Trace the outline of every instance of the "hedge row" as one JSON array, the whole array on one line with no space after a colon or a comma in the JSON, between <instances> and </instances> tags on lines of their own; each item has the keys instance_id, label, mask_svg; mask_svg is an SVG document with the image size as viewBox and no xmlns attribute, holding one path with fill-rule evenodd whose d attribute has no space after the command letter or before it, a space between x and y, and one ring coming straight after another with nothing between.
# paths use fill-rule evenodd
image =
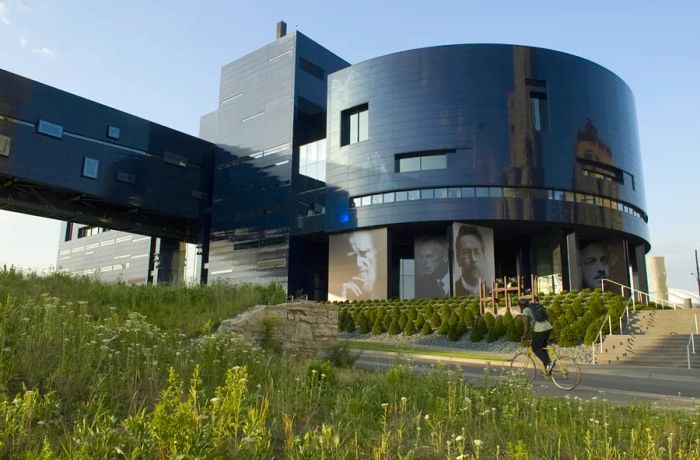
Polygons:
<instances>
[{"instance_id":1,"label":"hedge row","mask_svg":"<svg viewBox=\"0 0 700 460\"><path fill-rule=\"evenodd\" d=\"M480 315L478 299L471 297L440 299L382 300L360 301L351 303L341 302L339 312L339 331L377 334L388 333L394 335L402 334L408 336L416 334L428 335L436 332L457 342L465 332L470 331L470 340L476 342L483 340L494 341L504 336L511 341L519 341L522 334L523 327L518 308L513 311L507 310L504 315L495 316L488 312ZM613 333L620 329L617 320L624 310L626 299L612 292L603 293L598 290L585 289L581 291L561 292L557 294L540 295L539 300L547 309L549 317L554 327L551 339L561 346L573 346L583 343L591 345L608 313L613 319Z\"/></svg>"}]
</instances>

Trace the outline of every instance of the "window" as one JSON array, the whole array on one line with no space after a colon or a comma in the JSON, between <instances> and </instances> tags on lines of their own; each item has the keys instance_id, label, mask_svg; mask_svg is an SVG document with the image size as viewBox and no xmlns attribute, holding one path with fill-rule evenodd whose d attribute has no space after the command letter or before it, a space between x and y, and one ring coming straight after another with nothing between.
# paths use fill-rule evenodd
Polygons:
<instances>
[{"instance_id":1,"label":"window","mask_svg":"<svg viewBox=\"0 0 700 460\"><path fill-rule=\"evenodd\" d=\"M432 152L416 152L399 154L395 156L395 171L400 173L409 172L431 170L447 169L447 155L455 151L434 151Z\"/></svg>"},{"instance_id":2,"label":"window","mask_svg":"<svg viewBox=\"0 0 700 460\"><path fill-rule=\"evenodd\" d=\"M86 226L88 227L83 227L78 229L78 238L83 238L89 236L93 236L101 233L107 230L107 229L100 227L96 227Z\"/></svg>"},{"instance_id":3,"label":"window","mask_svg":"<svg viewBox=\"0 0 700 460\"><path fill-rule=\"evenodd\" d=\"M37 127L37 132L41 134L59 139L62 139L63 135L63 126L43 120L39 120Z\"/></svg>"},{"instance_id":4,"label":"window","mask_svg":"<svg viewBox=\"0 0 700 460\"><path fill-rule=\"evenodd\" d=\"M501 188L499 187L490 187L489 190L489 196L492 197L502 197L503 193Z\"/></svg>"},{"instance_id":5,"label":"window","mask_svg":"<svg viewBox=\"0 0 700 460\"><path fill-rule=\"evenodd\" d=\"M99 160L92 158L88 157L84 157L82 172L82 176L88 178L97 179L99 171Z\"/></svg>"},{"instance_id":6,"label":"window","mask_svg":"<svg viewBox=\"0 0 700 460\"><path fill-rule=\"evenodd\" d=\"M11 140L10 136L0 135L0 156L9 157L10 153Z\"/></svg>"},{"instance_id":7,"label":"window","mask_svg":"<svg viewBox=\"0 0 700 460\"><path fill-rule=\"evenodd\" d=\"M392 203L395 201L395 197L394 192L387 192L389 193L385 193L383 199L384 203Z\"/></svg>"},{"instance_id":8,"label":"window","mask_svg":"<svg viewBox=\"0 0 700 460\"><path fill-rule=\"evenodd\" d=\"M364 104L341 112L341 146L352 144L368 140L368 104Z\"/></svg>"},{"instance_id":9,"label":"window","mask_svg":"<svg viewBox=\"0 0 700 460\"><path fill-rule=\"evenodd\" d=\"M300 68L306 72L320 80L325 80L325 74L322 68L308 60L300 56Z\"/></svg>"},{"instance_id":10,"label":"window","mask_svg":"<svg viewBox=\"0 0 700 460\"><path fill-rule=\"evenodd\" d=\"M530 105L532 118L533 128L536 131L545 131L549 130L547 100L547 90L546 81L542 80L526 79L526 83L528 88L530 99Z\"/></svg>"},{"instance_id":11,"label":"window","mask_svg":"<svg viewBox=\"0 0 700 460\"><path fill-rule=\"evenodd\" d=\"M324 182L326 179L326 139L324 139L300 146L299 151L299 174Z\"/></svg>"},{"instance_id":12,"label":"window","mask_svg":"<svg viewBox=\"0 0 700 460\"><path fill-rule=\"evenodd\" d=\"M187 163L186 159L182 156L166 151L163 155L163 160L165 163L185 168Z\"/></svg>"},{"instance_id":13,"label":"window","mask_svg":"<svg viewBox=\"0 0 700 460\"><path fill-rule=\"evenodd\" d=\"M120 128L113 126L109 125L107 128L107 137L111 139L118 140L120 139Z\"/></svg>"},{"instance_id":14,"label":"window","mask_svg":"<svg viewBox=\"0 0 700 460\"><path fill-rule=\"evenodd\" d=\"M119 182L130 184L134 184L136 180L136 175L125 172L117 172L116 179Z\"/></svg>"}]
</instances>

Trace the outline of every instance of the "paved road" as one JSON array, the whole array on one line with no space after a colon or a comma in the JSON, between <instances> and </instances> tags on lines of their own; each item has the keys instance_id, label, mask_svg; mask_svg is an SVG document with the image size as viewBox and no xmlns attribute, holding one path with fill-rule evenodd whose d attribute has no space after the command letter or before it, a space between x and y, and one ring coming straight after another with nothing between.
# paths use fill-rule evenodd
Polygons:
<instances>
[{"instance_id":1,"label":"paved road","mask_svg":"<svg viewBox=\"0 0 700 460\"><path fill-rule=\"evenodd\" d=\"M584 399L603 398L615 405L623 405L646 401L663 407L689 409L700 406L700 369L693 369L623 366L582 365L581 384L574 390L566 392L555 387L550 380L541 375L537 376L533 385L535 392L542 395L563 397L567 394ZM400 355L390 352L360 351L356 366L366 369L384 371L399 362L409 362L421 370L428 370L439 362L461 369L465 378L479 385L483 380L485 367L490 366L490 376L501 376L508 370L507 363L474 360L444 359L422 356Z\"/></svg>"}]
</instances>

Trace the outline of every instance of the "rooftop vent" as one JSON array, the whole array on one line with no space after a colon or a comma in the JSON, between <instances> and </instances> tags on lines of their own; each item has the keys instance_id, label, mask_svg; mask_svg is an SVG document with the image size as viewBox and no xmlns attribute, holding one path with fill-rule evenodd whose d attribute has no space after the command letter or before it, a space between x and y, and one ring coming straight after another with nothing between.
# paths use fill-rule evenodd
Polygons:
<instances>
[{"instance_id":1,"label":"rooftop vent","mask_svg":"<svg viewBox=\"0 0 700 460\"><path fill-rule=\"evenodd\" d=\"M277 28L276 39L279 39L285 36L287 31L287 24L283 21L281 21L277 23Z\"/></svg>"}]
</instances>

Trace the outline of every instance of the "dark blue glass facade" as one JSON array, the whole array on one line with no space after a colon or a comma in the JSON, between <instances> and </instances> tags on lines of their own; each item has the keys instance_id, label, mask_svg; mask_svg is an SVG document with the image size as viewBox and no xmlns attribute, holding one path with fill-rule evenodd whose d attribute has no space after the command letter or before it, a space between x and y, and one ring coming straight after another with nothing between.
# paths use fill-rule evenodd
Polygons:
<instances>
[{"instance_id":1,"label":"dark blue glass facade","mask_svg":"<svg viewBox=\"0 0 700 460\"><path fill-rule=\"evenodd\" d=\"M471 223L493 230L496 276L557 275L566 289L578 287L578 241L614 240L637 288L645 288L644 253L650 249L641 160L633 96L627 85L613 73L585 59L551 50L511 45L455 45L404 51L351 65L297 31L222 67L218 110L201 117L200 140L0 70L0 202L8 209L201 244L204 281L281 282L292 294L303 292L322 300L328 292L329 235L364 229L387 227L389 297L402 294L400 266L412 266L415 239L426 233L447 235L453 222Z\"/></svg>"},{"instance_id":2,"label":"dark blue glass facade","mask_svg":"<svg viewBox=\"0 0 700 460\"><path fill-rule=\"evenodd\" d=\"M326 231L332 232L363 227L422 221L462 220L547 222L597 227L621 231L640 241L648 241L641 162L633 97L627 85L611 72L586 60L550 50L504 45L460 45L414 50L369 60L333 74L330 79ZM597 205L549 199L548 192L534 198L483 197L397 202L353 209L349 198L393 191L465 186L474 187L507 187L577 192L612 199L641 211L639 216ZM352 145L340 146L340 115L343 110L361 104L369 104L369 140ZM396 156L412 152L449 150L447 169L410 172L395 172ZM549 122L548 130L535 131L527 80L546 81ZM623 170L623 182L607 181L582 173L588 161L605 170Z\"/></svg>"},{"instance_id":3,"label":"dark blue glass facade","mask_svg":"<svg viewBox=\"0 0 700 460\"><path fill-rule=\"evenodd\" d=\"M0 207L4 209L132 232L143 233L193 242L201 241L205 234L203 222L208 219L212 168L215 146L202 140L5 71L0 70L0 138L4 151L0 158Z\"/></svg>"},{"instance_id":4,"label":"dark blue glass facade","mask_svg":"<svg viewBox=\"0 0 700 460\"><path fill-rule=\"evenodd\" d=\"M443 230L450 221L470 222L495 229L497 276L533 273L536 240L547 234L546 240L558 242L547 251L555 254L547 265L564 278L565 287L579 287L566 282L574 249L566 244L567 235L598 239L623 238L639 285L645 284L644 261L633 260L649 248L642 170L633 95L627 85L613 73L585 59L551 50L509 45L458 45L412 50L372 59L334 73L329 80L327 181L325 230L330 233L387 225L395 242L404 239L403 247L395 243L389 250L409 258L412 238L426 228L417 222ZM342 145L343 111L366 104L369 114L369 135L366 141ZM403 172L396 164L400 159L436 153L446 153L446 167ZM399 292L390 286L390 295Z\"/></svg>"}]
</instances>

